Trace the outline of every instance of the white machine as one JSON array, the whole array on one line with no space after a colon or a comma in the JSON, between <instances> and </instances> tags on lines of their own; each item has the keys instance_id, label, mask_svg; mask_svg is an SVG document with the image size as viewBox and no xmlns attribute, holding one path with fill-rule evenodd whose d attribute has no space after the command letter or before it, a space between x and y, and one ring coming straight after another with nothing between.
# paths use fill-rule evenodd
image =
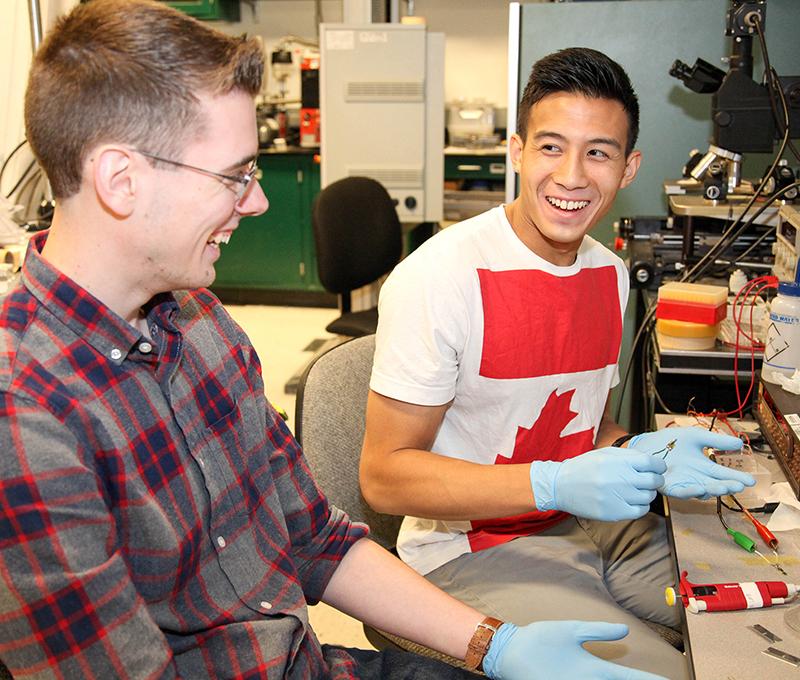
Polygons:
<instances>
[{"instance_id":1,"label":"white machine","mask_svg":"<svg viewBox=\"0 0 800 680\"><path fill-rule=\"evenodd\" d=\"M442 219L443 192L444 92L444 34L429 33L423 25L384 24L321 24L320 31L321 182L323 187L346 176L366 176L381 182L396 202L399 217L402 222L434 222Z\"/></svg>"}]
</instances>

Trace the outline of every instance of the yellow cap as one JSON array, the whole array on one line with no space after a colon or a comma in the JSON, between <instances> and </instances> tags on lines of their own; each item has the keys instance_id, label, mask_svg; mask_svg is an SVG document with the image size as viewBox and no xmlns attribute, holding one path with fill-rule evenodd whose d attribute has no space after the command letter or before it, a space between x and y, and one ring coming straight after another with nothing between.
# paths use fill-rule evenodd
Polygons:
<instances>
[{"instance_id":1,"label":"yellow cap","mask_svg":"<svg viewBox=\"0 0 800 680\"><path fill-rule=\"evenodd\" d=\"M716 336L719 328L717 324L713 325L667 319L657 319L656 323L656 327L659 332L665 335L684 338L708 338Z\"/></svg>"},{"instance_id":2,"label":"yellow cap","mask_svg":"<svg viewBox=\"0 0 800 680\"><path fill-rule=\"evenodd\" d=\"M717 306L726 302L728 294L728 289L724 286L717 286L701 284L678 282L673 281L662 285L658 291L658 299L682 301Z\"/></svg>"},{"instance_id":3,"label":"yellow cap","mask_svg":"<svg viewBox=\"0 0 800 680\"><path fill-rule=\"evenodd\" d=\"M673 587L666 587L665 590L665 599L668 606L674 606L677 600L676 593Z\"/></svg>"}]
</instances>

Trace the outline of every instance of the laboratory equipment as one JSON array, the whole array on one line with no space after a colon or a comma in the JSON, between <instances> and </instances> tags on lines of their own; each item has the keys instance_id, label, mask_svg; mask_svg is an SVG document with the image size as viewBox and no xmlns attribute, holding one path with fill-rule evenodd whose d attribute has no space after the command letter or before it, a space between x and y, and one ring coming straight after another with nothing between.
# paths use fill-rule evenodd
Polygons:
<instances>
[{"instance_id":1,"label":"laboratory equipment","mask_svg":"<svg viewBox=\"0 0 800 680\"><path fill-rule=\"evenodd\" d=\"M444 124L444 35L430 32L423 25L380 24L321 24L320 31L321 181L323 187L347 176L364 176L380 181L394 200L401 221L413 223L441 221L443 212Z\"/></svg>"},{"instance_id":2,"label":"laboratory equipment","mask_svg":"<svg viewBox=\"0 0 800 680\"><path fill-rule=\"evenodd\" d=\"M696 584L688 581L688 573L685 569L681 573L678 592L672 586L665 589L665 597L668 605L673 606L680 600L688 611L695 614L705 611L727 611L768 607L783 604L794 598L800 590L800 586L779 581L766 581Z\"/></svg>"}]
</instances>

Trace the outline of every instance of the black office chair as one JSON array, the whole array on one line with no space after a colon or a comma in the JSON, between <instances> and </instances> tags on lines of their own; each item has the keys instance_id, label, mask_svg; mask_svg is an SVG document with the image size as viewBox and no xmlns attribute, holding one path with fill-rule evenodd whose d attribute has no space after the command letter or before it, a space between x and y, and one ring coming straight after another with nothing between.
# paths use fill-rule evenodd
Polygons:
<instances>
[{"instance_id":1,"label":"black office chair","mask_svg":"<svg viewBox=\"0 0 800 680\"><path fill-rule=\"evenodd\" d=\"M375 333L377 325L377 308L353 312L351 305L351 291L376 281L391 270L400 259L402 252L402 231L393 200L383 186L375 180L365 177L346 177L325 187L316 197L312 211L312 222L320 281L326 290L339 296L340 316L326 327L327 332L354 337Z\"/></svg>"}]
</instances>

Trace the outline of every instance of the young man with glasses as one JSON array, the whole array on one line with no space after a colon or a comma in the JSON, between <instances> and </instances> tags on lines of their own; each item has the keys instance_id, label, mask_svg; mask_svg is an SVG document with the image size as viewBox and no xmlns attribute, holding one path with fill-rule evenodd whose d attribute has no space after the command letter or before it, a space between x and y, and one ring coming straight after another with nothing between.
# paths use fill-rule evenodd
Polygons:
<instances>
[{"instance_id":1,"label":"young man with glasses","mask_svg":"<svg viewBox=\"0 0 800 680\"><path fill-rule=\"evenodd\" d=\"M368 529L329 504L315 484L293 437L265 398L260 365L251 343L205 286L212 282L220 245L233 235L241 218L267 210L267 200L254 175L258 145L253 97L260 89L264 61L257 41L230 38L152 0L91 0L60 20L35 56L24 105L28 139L50 181L57 203L51 229L32 238L19 284L0 305L0 657L13 674L103 680L110 678L467 678L473 673L403 652L376 652L320 645L309 624L307 606L321 600L371 624L459 658L493 678L536 678L539 655L557 648L579 678L598 673L638 680L654 678L597 660L579 646L585 639L619 639L627 627L572 623L521 628L489 618L439 590L365 537Z\"/></svg>"}]
</instances>

